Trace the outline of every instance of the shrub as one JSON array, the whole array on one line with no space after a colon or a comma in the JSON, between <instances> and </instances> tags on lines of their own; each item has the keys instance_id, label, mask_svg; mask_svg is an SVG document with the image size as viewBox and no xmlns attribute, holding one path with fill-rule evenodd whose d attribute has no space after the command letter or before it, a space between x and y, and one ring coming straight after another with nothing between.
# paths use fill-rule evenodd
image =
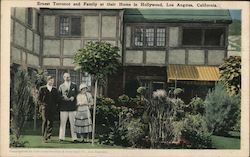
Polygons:
<instances>
[{"instance_id":1,"label":"shrub","mask_svg":"<svg viewBox=\"0 0 250 157\"><path fill-rule=\"evenodd\" d=\"M96 117L97 126L99 126L99 130L98 135L99 143L104 144L113 145L130 146L128 141L126 137L127 131L127 125L132 118L134 113L134 111L133 110L123 106L122 107L118 107L113 105L97 105L97 112Z\"/></svg>"},{"instance_id":2,"label":"shrub","mask_svg":"<svg viewBox=\"0 0 250 157\"><path fill-rule=\"evenodd\" d=\"M225 86L225 88L230 95L236 95L240 92L241 86L241 57L239 56L230 56L229 58L225 59L224 63L219 67L220 73L220 80L222 80Z\"/></svg>"},{"instance_id":3,"label":"shrub","mask_svg":"<svg viewBox=\"0 0 250 157\"><path fill-rule=\"evenodd\" d=\"M117 101L122 105L125 106L129 104L130 99L127 95L123 94L124 95L119 96Z\"/></svg>"},{"instance_id":4,"label":"shrub","mask_svg":"<svg viewBox=\"0 0 250 157\"><path fill-rule=\"evenodd\" d=\"M27 70L20 68L16 69L12 69L11 74L11 94L10 101L11 105L10 114L11 118L10 123L11 134L14 136L12 141L10 142L11 146L22 146L22 143L20 139L21 134L24 128L24 126L28 118L28 115L31 109L33 101L31 91L32 88L35 88L33 82L32 84L33 81L29 75L28 74Z\"/></svg>"},{"instance_id":5,"label":"shrub","mask_svg":"<svg viewBox=\"0 0 250 157\"><path fill-rule=\"evenodd\" d=\"M144 96L146 93L146 87L140 87L137 89L137 93Z\"/></svg>"},{"instance_id":6,"label":"shrub","mask_svg":"<svg viewBox=\"0 0 250 157\"><path fill-rule=\"evenodd\" d=\"M209 92L206 97L205 104L205 112L206 121L208 125L208 129L212 132L217 135L227 135L228 133L236 123L237 122L237 118L239 114L240 102L240 96L231 96L227 93L225 88L222 82L218 82L220 83L217 83L214 90L210 91Z\"/></svg>"},{"instance_id":7,"label":"shrub","mask_svg":"<svg viewBox=\"0 0 250 157\"><path fill-rule=\"evenodd\" d=\"M24 146L30 142L27 141L23 141L19 138L18 140L15 136L10 136L10 147L26 147Z\"/></svg>"},{"instance_id":8,"label":"shrub","mask_svg":"<svg viewBox=\"0 0 250 157\"><path fill-rule=\"evenodd\" d=\"M188 148L211 148L211 134L208 132L205 120L204 119L201 115L197 114L199 115L188 115L180 121L177 121L173 123L174 127L174 132L175 140L179 140L180 143L185 143Z\"/></svg>"},{"instance_id":9,"label":"shrub","mask_svg":"<svg viewBox=\"0 0 250 157\"><path fill-rule=\"evenodd\" d=\"M141 138L145 135L145 126L141 121L140 119L132 119L127 125L126 127L127 129L126 137L127 139L130 143L134 147L138 145L140 145L140 143L139 143Z\"/></svg>"},{"instance_id":10,"label":"shrub","mask_svg":"<svg viewBox=\"0 0 250 157\"><path fill-rule=\"evenodd\" d=\"M166 96L166 92L163 91L165 90L157 90L153 95L154 99L150 100L148 104L145 112L143 117L145 122L148 124L149 131L149 135L152 148L156 148L160 146L161 142L168 142L172 141L172 123L176 114L174 104L171 100L171 99Z\"/></svg>"},{"instance_id":11,"label":"shrub","mask_svg":"<svg viewBox=\"0 0 250 157\"><path fill-rule=\"evenodd\" d=\"M199 114L204 115L205 109L204 102L201 98L197 97L193 97L195 98L192 98L191 102L187 105L187 110L193 114Z\"/></svg>"}]
</instances>

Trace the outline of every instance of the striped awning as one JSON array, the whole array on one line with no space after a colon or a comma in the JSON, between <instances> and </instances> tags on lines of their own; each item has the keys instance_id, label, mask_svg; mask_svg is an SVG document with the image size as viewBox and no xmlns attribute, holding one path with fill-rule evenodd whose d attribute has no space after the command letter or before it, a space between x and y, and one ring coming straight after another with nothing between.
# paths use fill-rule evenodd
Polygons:
<instances>
[{"instance_id":1,"label":"striped awning","mask_svg":"<svg viewBox=\"0 0 250 157\"><path fill-rule=\"evenodd\" d=\"M186 65L179 65L171 64L167 66L168 83L170 81L176 80L180 80L191 81L189 80L196 81L218 81L219 79L219 71L218 67L212 66L204 66Z\"/></svg>"}]
</instances>

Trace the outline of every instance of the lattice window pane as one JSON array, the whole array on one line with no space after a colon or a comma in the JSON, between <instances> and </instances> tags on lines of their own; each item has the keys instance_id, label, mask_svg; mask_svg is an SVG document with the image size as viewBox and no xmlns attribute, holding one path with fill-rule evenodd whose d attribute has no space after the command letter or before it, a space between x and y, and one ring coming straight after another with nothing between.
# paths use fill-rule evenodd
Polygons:
<instances>
[{"instance_id":1,"label":"lattice window pane","mask_svg":"<svg viewBox=\"0 0 250 157\"><path fill-rule=\"evenodd\" d=\"M146 46L154 46L154 29L153 28L149 28L145 30L146 36Z\"/></svg>"},{"instance_id":2,"label":"lattice window pane","mask_svg":"<svg viewBox=\"0 0 250 157\"><path fill-rule=\"evenodd\" d=\"M69 18L67 17L61 17L60 20L60 35L68 35L69 33L69 27L70 23L69 22Z\"/></svg>"},{"instance_id":3,"label":"lattice window pane","mask_svg":"<svg viewBox=\"0 0 250 157\"><path fill-rule=\"evenodd\" d=\"M71 35L81 35L81 18L79 17L75 17L71 19Z\"/></svg>"},{"instance_id":4,"label":"lattice window pane","mask_svg":"<svg viewBox=\"0 0 250 157\"><path fill-rule=\"evenodd\" d=\"M75 83L76 83L77 87L79 87L80 83L80 72L77 72L73 70L70 70L71 81Z\"/></svg>"},{"instance_id":5,"label":"lattice window pane","mask_svg":"<svg viewBox=\"0 0 250 157\"><path fill-rule=\"evenodd\" d=\"M54 83L55 87L57 84L57 80L56 73L56 69L47 69L48 76L52 76L53 77L55 82Z\"/></svg>"},{"instance_id":6,"label":"lattice window pane","mask_svg":"<svg viewBox=\"0 0 250 157\"><path fill-rule=\"evenodd\" d=\"M58 72L57 80L58 80L57 84L58 88L63 82L64 84L64 80L63 76L66 71L67 73L67 70L63 69L59 69Z\"/></svg>"},{"instance_id":7,"label":"lattice window pane","mask_svg":"<svg viewBox=\"0 0 250 157\"><path fill-rule=\"evenodd\" d=\"M135 36L134 40L135 44L134 42L135 46L143 46L143 37L144 39L143 33L143 29L141 28L135 28Z\"/></svg>"},{"instance_id":8,"label":"lattice window pane","mask_svg":"<svg viewBox=\"0 0 250 157\"><path fill-rule=\"evenodd\" d=\"M156 42L157 46L165 46L165 42L166 38L165 33L165 28L157 28L157 35Z\"/></svg>"},{"instance_id":9,"label":"lattice window pane","mask_svg":"<svg viewBox=\"0 0 250 157\"><path fill-rule=\"evenodd\" d=\"M28 18L27 22L29 26L32 26L32 17L33 15L32 8L28 8L28 16L27 20Z\"/></svg>"}]
</instances>

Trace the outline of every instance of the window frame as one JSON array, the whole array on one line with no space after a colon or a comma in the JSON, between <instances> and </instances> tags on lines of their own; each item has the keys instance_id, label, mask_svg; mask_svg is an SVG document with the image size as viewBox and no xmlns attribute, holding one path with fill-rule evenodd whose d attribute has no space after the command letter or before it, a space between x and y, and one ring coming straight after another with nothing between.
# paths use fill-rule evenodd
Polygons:
<instances>
[{"instance_id":1,"label":"window frame","mask_svg":"<svg viewBox=\"0 0 250 157\"><path fill-rule=\"evenodd\" d=\"M55 79L54 86L58 88L59 88L60 84L64 82L62 76L60 76L61 73L63 75L64 72L66 72L70 73L71 76L73 74L70 72L74 71L77 75L76 76L77 79L79 79L79 82L77 82L73 80L71 81L75 83L76 83L77 87L78 86L82 83L84 82L83 79L83 77L88 77L91 75L86 75L86 76L80 72L73 70L75 69L69 68L65 68L49 67L45 67L45 68L48 73L49 76L51 74L48 71L50 70L55 72L55 77L54 77ZM90 89L92 85L92 76L90 79L90 86L91 84Z\"/></svg>"},{"instance_id":2,"label":"window frame","mask_svg":"<svg viewBox=\"0 0 250 157\"><path fill-rule=\"evenodd\" d=\"M82 31L82 16L75 16L61 15L60 17L59 15L58 24L58 36L63 37L81 37L83 32ZM79 22L80 26L80 31L79 35L74 34L73 36L72 33L72 19L74 18L79 18L80 20L80 24ZM69 30L68 34L61 34L61 18L68 18L69 20Z\"/></svg>"},{"instance_id":3,"label":"window frame","mask_svg":"<svg viewBox=\"0 0 250 157\"><path fill-rule=\"evenodd\" d=\"M181 32L179 38L180 38L180 42L179 44L180 46L186 48L184 47L190 48L188 47L193 47L210 48L223 48L227 47L227 42L226 44L227 40L226 38L227 34L227 28L224 26L212 26L206 27L198 26L200 27L196 26L182 26L181 28ZM200 29L202 31L201 36L201 44L199 45L184 45L183 42L184 29ZM223 38L223 44L217 45L206 45L205 42L205 36L206 30L211 30L214 29L216 30L219 29L223 30L224 37Z\"/></svg>"},{"instance_id":4,"label":"window frame","mask_svg":"<svg viewBox=\"0 0 250 157\"><path fill-rule=\"evenodd\" d=\"M27 8L27 26L31 28L33 27L33 8Z\"/></svg>"},{"instance_id":5,"label":"window frame","mask_svg":"<svg viewBox=\"0 0 250 157\"><path fill-rule=\"evenodd\" d=\"M158 25L132 25L131 27L132 31L131 40L130 39L131 43L131 48L136 49L164 49L167 45L166 43L167 39L167 28L166 26ZM134 43L136 42L135 39L136 29L141 29L144 31L142 31L143 33L143 37L142 46L138 46ZM153 29L153 46L148 46L146 40L146 29ZM157 32L158 29L163 29L165 30L164 35L164 44L161 46L157 46L157 41L158 37Z\"/></svg>"}]
</instances>

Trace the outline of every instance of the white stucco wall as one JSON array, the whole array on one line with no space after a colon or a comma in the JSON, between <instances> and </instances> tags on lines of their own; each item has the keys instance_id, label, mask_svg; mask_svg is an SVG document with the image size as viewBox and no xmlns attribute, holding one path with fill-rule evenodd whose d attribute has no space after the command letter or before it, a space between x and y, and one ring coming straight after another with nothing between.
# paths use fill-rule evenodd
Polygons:
<instances>
[{"instance_id":1,"label":"white stucco wall","mask_svg":"<svg viewBox=\"0 0 250 157\"><path fill-rule=\"evenodd\" d=\"M126 55L125 62L128 63L143 63L143 51L135 51L129 50L131 51L126 51Z\"/></svg>"},{"instance_id":2,"label":"white stucco wall","mask_svg":"<svg viewBox=\"0 0 250 157\"><path fill-rule=\"evenodd\" d=\"M63 43L64 41L63 50L63 55L74 55L77 51L78 50L81 48L81 40L64 40Z\"/></svg>"},{"instance_id":3,"label":"white stucco wall","mask_svg":"<svg viewBox=\"0 0 250 157\"><path fill-rule=\"evenodd\" d=\"M15 17L24 23L26 23L26 9L24 8L18 7L17 6L16 11Z\"/></svg>"},{"instance_id":4,"label":"white stucco wall","mask_svg":"<svg viewBox=\"0 0 250 157\"><path fill-rule=\"evenodd\" d=\"M98 33L99 23L98 23L99 21L99 17L97 16L85 16L84 25L84 36L87 37L98 37Z\"/></svg>"},{"instance_id":5,"label":"white stucco wall","mask_svg":"<svg viewBox=\"0 0 250 157\"><path fill-rule=\"evenodd\" d=\"M69 58L64 58L63 61L63 66L74 66L73 61L73 59Z\"/></svg>"},{"instance_id":6,"label":"white stucco wall","mask_svg":"<svg viewBox=\"0 0 250 157\"><path fill-rule=\"evenodd\" d=\"M185 50L169 50L169 64L185 64Z\"/></svg>"},{"instance_id":7,"label":"white stucco wall","mask_svg":"<svg viewBox=\"0 0 250 157\"><path fill-rule=\"evenodd\" d=\"M47 36L55 36L55 16L46 16L48 15L44 16L44 29L43 27L44 31L44 35Z\"/></svg>"},{"instance_id":8,"label":"white stucco wall","mask_svg":"<svg viewBox=\"0 0 250 157\"><path fill-rule=\"evenodd\" d=\"M203 50L188 50L188 64L195 64L193 65L198 64L205 64L205 51Z\"/></svg>"},{"instance_id":9,"label":"white stucco wall","mask_svg":"<svg viewBox=\"0 0 250 157\"><path fill-rule=\"evenodd\" d=\"M13 61L19 61L20 63L21 59L21 54L20 50L14 47L12 47L11 50L11 56Z\"/></svg>"},{"instance_id":10,"label":"white stucco wall","mask_svg":"<svg viewBox=\"0 0 250 157\"><path fill-rule=\"evenodd\" d=\"M60 66L60 59L58 58L43 58L43 65L48 66Z\"/></svg>"},{"instance_id":11,"label":"white stucco wall","mask_svg":"<svg viewBox=\"0 0 250 157\"><path fill-rule=\"evenodd\" d=\"M40 36L38 34L34 34L34 52L38 54L39 54L40 50Z\"/></svg>"},{"instance_id":12,"label":"white stucco wall","mask_svg":"<svg viewBox=\"0 0 250 157\"><path fill-rule=\"evenodd\" d=\"M131 45L131 27L127 26L125 29L125 33L126 41L125 39L126 43L126 47L130 47Z\"/></svg>"},{"instance_id":13,"label":"white stucco wall","mask_svg":"<svg viewBox=\"0 0 250 157\"><path fill-rule=\"evenodd\" d=\"M166 55L165 51L146 51L146 63L153 64L165 64L165 56L166 58L165 54Z\"/></svg>"},{"instance_id":14,"label":"white stucco wall","mask_svg":"<svg viewBox=\"0 0 250 157\"><path fill-rule=\"evenodd\" d=\"M31 51L33 50L33 32L31 30L27 29L27 40L26 44L27 42L26 48Z\"/></svg>"},{"instance_id":15,"label":"white stucco wall","mask_svg":"<svg viewBox=\"0 0 250 157\"><path fill-rule=\"evenodd\" d=\"M46 55L60 55L60 40L44 40L43 49L43 54Z\"/></svg>"},{"instance_id":16,"label":"white stucco wall","mask_svg":"<svg viewBox=\"0 0 250 157\"><path fill-rule=\"evenodd\" d=\"M102 16L102 37L114 37L112 38L116 37L116 16Z\"/></svg>"},{"instance_id":17,"label":"white stucco wall","mask_svg":"<svg viewBox=\"0 0 250 157\"><path fill-rule=\"evenodd\" d=\"M179 28L177 27L169 27L169 46L172 47L177 47L178 45L179 30Z\"/></svg>"},{"instance_id":18,"label":"white stucco wall","mask_svg":"<svg viewBox=\"0 0 250 157\"><path fill-rule=\"evenodd\" d=\"M208 53L208 64L211 65L219 65L223 63L224 55L225 51L223 50L209 50Z\"/></svg>"},{"instance_id":19,"label":"white stucco wall","mask_svg":"<svg viewBox=\"0 0 250 157\"><path fill-rule=\"evenodd\" d=\"M38 56L33 55L28 53L27 56L27 64L29 65L33 65L38 66L39 64L39 60Z\"/></svg>"},{"instance_id":20,"label":"white stucco wall","mask_svg":"<svg viewBox=\"0 0 250 157\"><path fill-rule=\"evenodd\" d=\"M25 47L25 27L17 22L15 22L15 26L14 41L15 43L23 47Z\"/></svg>"}]
</instances>

